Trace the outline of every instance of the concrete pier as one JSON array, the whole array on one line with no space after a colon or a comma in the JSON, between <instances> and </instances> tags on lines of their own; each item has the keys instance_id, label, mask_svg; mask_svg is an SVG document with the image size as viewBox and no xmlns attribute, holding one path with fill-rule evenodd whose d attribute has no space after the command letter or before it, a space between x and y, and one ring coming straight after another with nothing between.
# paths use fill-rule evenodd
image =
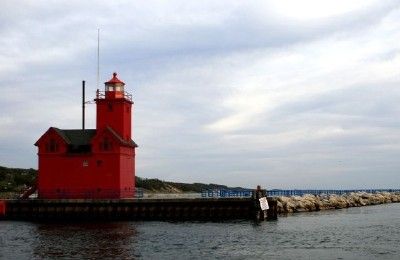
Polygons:
<instances>
[{"instance_id":1,"label":"concrete pier","mask_svg":"<svg viewBox=\"0 0 400 260\"><path fill-rule=\"evenodd\" d=\"M42 200L38 199L26 200L8 200L0 201L0 218L10 220L105 220L142 220L177 221L194 220L215 221L235 219L239 219L272 220L277 219L277 201L272 198L268 198L270 209L262 211L258 202L253 198L213 198L209 199L135 199L103 200Z\"/></svg>"}]
</instances>

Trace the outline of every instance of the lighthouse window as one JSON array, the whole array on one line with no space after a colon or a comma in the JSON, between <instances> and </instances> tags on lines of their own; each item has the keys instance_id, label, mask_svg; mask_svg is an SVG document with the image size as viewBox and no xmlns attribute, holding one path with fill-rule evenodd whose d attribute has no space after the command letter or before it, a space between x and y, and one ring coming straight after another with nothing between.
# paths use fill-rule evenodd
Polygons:
<instances>
[{"instance_id":1,"label":"lighthouse window","mask_svg":"<svg viewBox=\"0 0 400 260\"><path fill-rule=\"evenodd\" d=\"M77 145L71 144L73 145L68 145L67 149L68 153L90 153L91 151L91 147L92 149L91 145Z\"/></svg>"},{"instance_id":2,"label":"lighthouse window","mask_svg":"<svg viewBox=\"0 0 400 260\"><path fill-rule=\"evenodd\" d=\"M104 141L100 143L100 150L107 151L113 150L112 149L112 144L106 136L103 140Z\"/></svg>"},{"instance_id":3,"label":"lighthouse window","mask_svg":"<svg viewBox=\"0 0 400 260\"><path fill-rule=\"evenodd\" d=\"M108 111L111 111L109 112L113 111L113 109L112 104L108 104Z\"/></svg>"},{"instance_id":4,"label":"lighthouse window","mask_svg":"<svg viewBox=\"0 0 400 260\"><path fill-rule=\"evenodd\" d=\"M97 165L99 168L102 164L102 160L97 160Z\"/></svg>"},{"instance_id":5,"label":"lighthouse window","mask_svg":"<svg viewBox=\"0 0 400 260\"><path fill-rule=\"evenodd\" d=\"M83 167L87 167L89 164L87 160L83 160Z\"/></svg>"},{"instance_id":6,"label":"lighthouse window","mask_svg":"<svg viewBox=\"0 0 400 260\"><path fill-rule=\"evenodd\" d=\"M126 112L129 113L130 111L129 107L126 107Z\"/></svg>"},{"instance_id":7,"label":"lighthouse window","mask_svg":"<svg viewBox=\"0 0 400 260\"><path fill-rule=\"evenodd\" d=\"M53 139L51 139L49 143L46 144L46 151L49 152L57 152L58 150L58 146L57 142Z\"/></svg>"}]
</instances>

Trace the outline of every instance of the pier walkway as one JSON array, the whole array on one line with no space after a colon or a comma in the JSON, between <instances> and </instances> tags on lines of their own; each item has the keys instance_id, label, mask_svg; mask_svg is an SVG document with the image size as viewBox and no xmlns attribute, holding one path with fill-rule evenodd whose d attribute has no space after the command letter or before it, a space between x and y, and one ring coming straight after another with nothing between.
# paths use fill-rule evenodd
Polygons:
<instances>
[{"instance_id":1,"label":"pier walkway","mask_svg":"<svg viewBox=\"0 0 400 260\"><path fill-rule=\"evenodd\" d=\"M43 220L47 221L58 220L132 220L185 221L190 220L211 221L219 221L235 219L250 219L259 221L266 220L273 220L277 219L277 201L273 198L267 198L269 209L262 209L259 199L265 197L266 191L258 189L252 191L251 197L223 198L190 198L150 199L146 198L124 199L22 199L6 200L0 201L0 219L13 220Z\"/></svg>"}]
</instances>

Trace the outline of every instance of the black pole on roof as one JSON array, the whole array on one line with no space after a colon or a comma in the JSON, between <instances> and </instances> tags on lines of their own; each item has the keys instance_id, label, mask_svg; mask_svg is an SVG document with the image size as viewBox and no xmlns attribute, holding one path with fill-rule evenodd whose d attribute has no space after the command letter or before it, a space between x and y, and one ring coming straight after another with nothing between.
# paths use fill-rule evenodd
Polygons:
<instances>
[{"instance_id":1,"label":"black pole on roof","mask_svg":"<svg viewBox=\"0 0 400 260\"><path fill-rule=\"evenodd\" d=\"M83 79L82 84L82 130L85 130L85 82Z\"/></svg>"}]
</instances>

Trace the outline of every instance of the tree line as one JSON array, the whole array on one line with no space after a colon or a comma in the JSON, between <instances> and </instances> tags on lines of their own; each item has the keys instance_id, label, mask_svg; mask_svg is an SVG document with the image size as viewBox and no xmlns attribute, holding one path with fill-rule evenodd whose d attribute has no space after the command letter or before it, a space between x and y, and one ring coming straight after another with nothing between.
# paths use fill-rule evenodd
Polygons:
<instances>
[{"instance_id":1,"label":"tree line","mask_svg":"<svg viewBox=\"0 0 400 260\"><path fill-rule=\"evenodd\" d=\"M185 183L173 182L165 181L154 178L146 178L136 177L136 187L144 189L145 191L154 192L201 192L202 190L213 189L227 189L228 187L224 185L215 184L193 183ZM9 168L0 166L0 192L21 192L30 187L35 183L38 172L36 169Z\"/></svg>"}]
</instances>

